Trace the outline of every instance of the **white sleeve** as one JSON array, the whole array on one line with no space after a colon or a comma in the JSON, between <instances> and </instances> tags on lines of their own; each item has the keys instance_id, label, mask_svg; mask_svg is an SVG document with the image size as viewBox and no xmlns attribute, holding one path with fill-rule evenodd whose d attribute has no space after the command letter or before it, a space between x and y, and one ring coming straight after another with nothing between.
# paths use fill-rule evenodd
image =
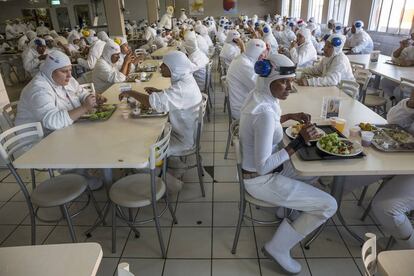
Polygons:
<instances>
[{"instance_id":1,"label":"white sleeve","mask_svg":"<svg viewBox=\"0 0 414 276\"><path fill-rule=\"evenodd\" d=\"M313 66L305 68L302 69L302 73L303 75L316 76L321 75L323 71L323 61L322 61L320 62L319 62Z\"/></svg>"},{"instance_id":2,"label":"white sleeve","mask_svg":"<svg viewBox=\"0 0 414 276\"><path fill-rule=\"evenodd\" d=\"M325 76L317 77L312 78L308 79L308 85L311 86L334 86L338 85L341 79L341 74L343 73L341 72L345 70L343 63L340 61L344 60L341 58L335 58L328 67Z\"/></svg>"},{"instance_id":3,"label":"white sleeve","mask_svg":"<svg viewBox=\"0 0 414 276\"><path fill-rule=\"evenodd\" d=\"M152 108L153 108L158 112L169 112L169 99L167 95L168 92L166 92L168 89L161 92L152 93L149 97L149 101Z\"/></svg>"},{"instance_id":4,"label":"white sleeve","mask_svg":"<svg viewBox=\"0 0 414 276\"><path fill-rule=\"evenodd\" d=\"M289 156L285 149L283 149L272 154L273 136L275 128L275 123L272 112L263 112L258 115L255 119L253 123L254 135L254 156L256 167L257 173L261 175L268 174L289 159Z\"/></svg>"},{"instance_id":5,"label":"white sleeve","mask_svg":"<svg viewBox=\"0 0 414 276\"><path fill-rule=\"evenodd\" d=\"M403 100L402 100L396 105L390 109L387 115L387 119L388 123L393 124L397 124L404 128L406 128L409 132L414 134L414 109L407 107L407 103L409 99L405 99Z\"/></svg>"},{"instance_id":6,"label":"white sleeve","mask_svg":"<svg viewBox=\"0 0 414 276\"><path fill-rule=\"evenodd\" d=\"M357 45L352 48L352 52L355 53L359 53L368 46L369 42L369 39L364 35L360 38L362 39L358 39L357 44Z\"/></svg>"},{"instance_id":7,"label":"white sleeve","mask_svg":"<svg viewBox=\"0 0 414 276\"><path fill-rule=\"evenodd\" d=\"M23 66L25 70L31 74L34 70L39 68L40 62L40 61L37 57L32 54L30 48L27 53L24 55L23 62Z\"/></svg>"}]
</instances>

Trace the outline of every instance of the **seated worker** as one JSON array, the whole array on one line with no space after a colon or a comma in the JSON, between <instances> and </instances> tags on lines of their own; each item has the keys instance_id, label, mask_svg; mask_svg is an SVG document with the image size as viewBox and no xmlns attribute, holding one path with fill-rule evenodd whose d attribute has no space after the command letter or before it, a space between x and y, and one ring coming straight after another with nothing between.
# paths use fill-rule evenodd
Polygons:
<instances>
[{"instance_id":1,"label":"seated worker","mask_svg":"<svg viewBox=\"0 0 414 276\"><path fill-rule=\"evenodd\" d=\"M343 80L355 80L350 63L346 55L342 51L345 41L345 36L338 34L332 34L326 41L324 49L324 57L322 61L311 67L305 68L302 70L303 78L298 80L298 84L304 86L337 86Z\"/></svg>"},{"instance_id":2,"label":"seated worker","mask_svg":"<svg viewBox=\"0 0 414 276\"><path fill-rule=\"evenodd\" d=\"M25 70L29 73L31 77L34 77L39 71L40 66L46 58L48 53L48 52L45 40L41 38L35 38L32 45L25 50L22 54L23 66Z\"/></svg>"},{"instance_id":3,"label":"seated worker","mask_svg":"<svg viewBox=\"0 0 414 276\"><path fill-rule=\"evenodd\" d=\"M364 25L363 21L359 20L356 20L352 26L351 30L351 34L349 38L347 40L345 46L350 47L353 54L368 54L372 52L374 47L374 45L372 39L368 33L364 30L363 29Z\"/></svg>"}]
</instances>

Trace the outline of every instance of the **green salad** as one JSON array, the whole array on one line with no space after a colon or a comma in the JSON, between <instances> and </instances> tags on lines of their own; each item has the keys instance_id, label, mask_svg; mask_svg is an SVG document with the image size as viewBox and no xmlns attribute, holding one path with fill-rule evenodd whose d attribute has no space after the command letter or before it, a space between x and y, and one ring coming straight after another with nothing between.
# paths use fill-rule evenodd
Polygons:
<instances>
[{"instance_id":1,"label":"green salad","mask_svg":"<svg viewBox=\"0 0 414 276\"><path fill-rule=\"evenodd\" d=\"M351 142L339 139L339 137L337 133L332 133L327 135L326 135L319 140L319 144L322 149L326 151L331 153L343 155L347 155L351 154L353 147Z\"/></svg>"}]
</instances>

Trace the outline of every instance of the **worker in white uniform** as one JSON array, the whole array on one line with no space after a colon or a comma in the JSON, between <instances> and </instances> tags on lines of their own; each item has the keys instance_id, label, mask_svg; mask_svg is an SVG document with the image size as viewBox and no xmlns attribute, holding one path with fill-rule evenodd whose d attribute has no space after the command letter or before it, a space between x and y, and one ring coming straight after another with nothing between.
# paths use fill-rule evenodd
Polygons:
<instances>
[{"instance_id":1,"label":"worker in white uniform","mask_svg":"<svg viewBox=\"0 0 414 276\"><path fill-rule=\"evenodd\" d=\"M317 23L315 18L314 17L310 17L308 20L308 27L309 29L309 24L314 24L316 26L315 31L315 37L320 37L321 33L321 31L320 24Z\"/></svg>"},{"instance_id":2,"label":"worker in white uniform","mask_svg":"<svg viewBox=\"0 0 414 276\"><path fill-rule=\"evenodd\" d=\"M31 77L34 77L39 71L40 66L46 58L48 53L48 52L45 40L41 38L35 38L32 46L26 49L26 51L22 53L23 66L25 70L29 73Z\"/></svg>"},{"instance_id":3,"label":"worker in white uniform","mask_svg":"<svg viewBox=\"0 0 414 276\"><path fill-rule=\"evenodd\" d=\"M77 59L78 64L85 68L87 70L93 70L99 58L101 57L103 49L106 43L106 42L103 41L94 36L92 30L90 30L88 35L86 39L89 45L89 51L86 59L80 58Z\"/></svg>"},{"instance_id":4,"label":"worker in white uniform","mask_svg":"<svg viewBox=\"0 0 414 276\"><path fill-rule=\"evenodd\" d=\"M300 215L292 222L285 218L271 239L261 248L264 253L289 273L295 274L301 271L301 264L293 259L290 254L291 249L313 231L334 215L337 209L337 203L333 197L311 185L317 179L313 177L302 177L298 175L289 159L299 149L303 147L316 133L314 126L310 124L310 115L303 113L283 114L279 102L287 98L292 88L292 83L295 76L295 64L284 55L274 54L269 56L267 60L258 61L255 67L256 72L259 76L256 87L248 96L241 111L239 133L243 158L242 167L243 176L246 190L252 196L268 203L287 208L301 211ZM297 138L283 148L279 147L283 137L282 123L289 120L294 120L306 123Z\"/></svg>"},{"instance_id":5,"label":"worker in white uniform","mask_svg":"<svg viewBox=\"0 0 414 276\"><path fill-rule=\"evenodd\" d=\"M229 91L229 97L232 117L236 119L240 119L240 111L247 96L256 86L257 76L254 70L254 66L257 61L261 60L267 56L268 50L264 41L257 39L252 39L246 43L246 51L233 59L228 69L226 79Z\"/></svg>"},{"instance_id":6,"label":"worker in white uniform","mask_svg":"<svg viewBox=\"0 0 414 276\"><path fill-rule=\"evenodd\" d=\"M27 32L27 28L25 24L23 23L22 22L20 19L16 19L15 22L15 32L19 35L25 34Z\"/></svg>"},{"instance_id":7,"label":"worker in white uniform","mask_svg":"<svg viewBox=\"0 0 414 276\"><path fill-rule=\"evenodd\" d=\"M185 12L186 11L185 9L181 9L180 11L180 15L179 19L182 23L183 22L186 20L187 20L187 16Z\"/></svg>"},{"instance_id":8,"label":"worker in white uniform","mask_svg":"<svg viewBox=\"0 0 414 276\"><path fill-rule=\"evenodd\" d=\"M6 20L5 23L6 23L5 30L6 39L12 39L17 37L18 35L15 30L15 29L13 25L13 21L9 20Z\"/></svg>"},{"instance_id":9,"label":"worker in white uniform","mask_svg":"<svg viewBox=\"0 0 414 276\"><path fill-rule=\"evenodd\" d=\"M219 25L218 30L216 33L216 41L218 44L223 45L225 42L226 36L224 27L220 26Z\"/></svg>"},{"instance_id":10,"label":"worker in white uniform","mask_svg":"<svg viewBox=\"0 0 414 276\"><path fill-rule=\"evenodd\" d=\"M277 41L273 34L271 27L267 24L265 24L262 29L263 35L263 40L268 46L270 50L270 53L277 53L278 51L279 46Z\"/></svg>"},{"instance_id":11,"label":"worker in white uniform","mask_svg":"<svg viewBox=\"0 0 414 276\"><path fill-rule=\"evenodd\" d=\"M219 55L222 60L227 68L229 67L231 62L235 57L244 52L244 44L242 40L240 38L240 34L238 31L234 30L230 30L227 35L224 46L223 47Z\"/></svg>"},{"instance_id":12,"label":"worker in white uniform","mask_svg":"<svg viewBox=\"0 0 414 276\"><path fill-rule=\"evenodd\" d=\"M203 37L207 44L208 48L210 48L214 46L214 45L208 33L208 28L205 26L201 24L197 25L196 25L194 29L196 33Z\"/></svg>"},{"instance_id":13,"label":"worker in white uniform","mask_svg":"<svg viewBox=\"0 0 414 276\"><path fill-rule=\"evenodd\" d=\"M129 72L135 72L136 67L138 63L142 61L143 57L137 56L133 53L131 48L129 46L128 42L126 38L122 36L123 37L118 37L114 39L115 43L117 43L120 47L121 52L119 60L117 64L118 68L118 70L121 70L126 56L128 55L132 55L133 59L131 63L130 64L130 68Z\"/></svg>"},{"instance_id":14,"label":"worker in white uniform","mask_svg":"<svg viewBox=\"0 0 414 276\"><path fill-rule=\"evenodd\" d=\"M77 32L73 32L69 34L68 39L68 46L67 46L72 56L76 55L81 50L79 45L80 45L81 38L79 34Z\"/></svg>"},{"instance_id":15,"label":"worker in white uniform","mask_svg":"<svg viewBox=\"0 0 414 276\"><path fill-rule=\"evenodd\" d=\"M330 19L327 24L321 32L321 36L320 39L324 41L326 41L333 32L333 31L335 24L336 21L334 19Z\"/></svg>"},{"instance_id":16,"label":"worker in white uniform","mask_svg":"<svg viewBox=\"0 0 414 276\"><path fill-rule=\"evenodd\" d=\"M346 55L342 51L345 40L345 36L338 34L332 34L327 40L324 49L324 57L321 62L318 63L311 67L305 68L302 70L303 78L298 80L298 85L311 86L337 86L343 80L350 80L355 81L355 80L350 63Z\"/></svg>"},{"instance_id":17,"label":"worker in white uniform","mask_svg":"<svg viewBox=\"0 0 414 276\"><path fill-rule=\"evenodd\" d=\"M162 29L158 29L157 31L156 29L156 36L154 40L154 44L156 45L158 49L163 48L168 46L168 44L167 40L163 37L163 33L165 33Z\"/></svg>"},{"instance_id":18,"label":"worker in white uniform","mask_svg":"<svg viewBox=\"0 0 414 276\"><path fill-rule=\"evenodd\" d=\"M317 59L317 54L316 50L311 41L312 36L310 30L306 28L302 28L297 31L296 35L297 39L291 44L289 52L291 60L297 65L297 68L303 68L312 66Z\"/></svg>"},{"instance_id":19,"label":"worker in white uniform","mask_svg":"<svg viewBox=\"0 0 414 276\"><path fill-rule=\"evenodd\" d=\"M288 22L286 26L285 24L285 28L281 35L281 46L285 48L289 48L292 42L296 40L296 36L293 30L294 28L295 30L295 23L293 22Z\"/></svg>"},{"instance_id":20,"label":"worker in white uniform","mask_svg":"<svg viewBox=\"0 0 414 276\"><path fill-rule=\"evenodd\" d=\"M71 63L69 58L63 53L59 51L52 51L47 57L39 72L23 90L17 108L16 125L35 122L40 122L47 133L70 125L84 114L92 110L96 103L96 97L80 87L78 83L71 75Z\"/></svg>"},{"instance_id":21,"label":"worker in white uniform","mask_svg":"<svg viewBox=\"0 0 414 276\"><path fill-rule=\"evenodd\" d=\"M120 46L113 41L111 40L105 44L102 55L97 62L92 72L92 79L97 93L102 93L110 87L114 83L124 82L130 71L130 65L133 61L133 57L132 53L125 56L121 69L118 69L117 63L120 57L119 57L121 53Z\"/></svg>"},{"instance_id":22,"label":"worker in white uniform","mask_svg":"<svg viewBox=\"0 0 414 276\"><path fill-rule=\"evenodd\" d=\"M164 90L160 90L152 87L146 87L145 90L149 95L133 91L123 92L120 97L130 96L136 98L142 105L145 108L151 107L158 112L169 112L169 119L172 126L172 132L171 136L169 154L178 156L182 153L191 149L194 147L194 138L196 134L197 125L198 111L202 98L200 91L196 82L191 73L191 63L184 53L177 51L173 51L164 56L162 65L160 66L162 77L171 77L171 87Z\"/></svg>"},{"instance_id":23,"label":"worker in white uniform","mask_svg":"<svg viewBox=\"0 0 414 276\"><path fill-rule=\"evenodd\" d=\"M36 28L36 32L38 36L43 36L49 34L49 30L50 31L48 27L46 27L44 21L40 21L39 24L40 25Z\"/></svg>"},{"instance_id":24,"label":"worker in white uniform","mask_svg":"<svg viewBox=\"0 0 414 276\"><path fill-rule=\"evenodd\" d=\"M18 39L17 46L19 51L24 51L29 45L30 41L31 41L37 36L35 32L31 31L27 31L25 34Z\"/></svg>"},{"instance_id":25,"label":"worker in white uniform","mask_svg":"<svg viewBox=\"0 0 414 276\"><path fill-rule=\"evenodd\" d=\"M207 55L209 54L209 46L205 38L202 36L196 33L195 34L199 49Z\"/></svg>"},{"instance_id":26,"label":"worker in white uniform","mask_svg":"<svg viewBox=\"0 0 414 276\"><path fill-rule=\"evenodd\" d=\"M314 23L308 23L307 27L311 32L311 40L312 44L317 52L317 54L323 54L324 41L319 42L316 37L318 36L316 35L317 29L317 25Z\"/></svg>"},{"instance_id":27,"label":"worker in white uniform","mask_svg":"<svg viewBox=\"0 0 414 276\"><path fill-rule=\"evenodd\" d=\"M172 17L174 12L174 8L172 6L168 6L166 12L161 18L159 23L158 24L158 28L161 29L163 28L168 30L172 30Z\"/></svg>"},{"instance_id":28,"label":"worker in white uniform","mask_svg":"<svg viewBox=\"0 0 414 276\"><path fill-rule=\"evenodd\" d=\"M197 41L193 38L187 37L183 44L183 46L186 52L188 57L192 64L192 68L191 70L201 92L205 90L206 71L206 67L209 62L209 59L198 47Z\"/></svg>"},{"instance_id":29,"label":"worker in white uniform","mask_svg":"<svg viewBox=\"0 0 414 276\"><path fill-rule=\"evenodd\" d=\"M348 38L345 46L350 47L353 54L368 54L372 52L374 47L374 45L372 40L369 34L363 29L364 25L363 21L359 20L356 20L352 26L351 31L352 35Z\"/></svg>"},{"instance_id":30,"label":"worker in white uniform","mask_svg":"<svg viewBox=\"0 0 414 276\"><path fill-rule=\"evenodd\" d=\"M101 31L97 33L97 38L106 43L110 41L111 40L108 35L105 31Z\"/></svg>"}]
</instances>

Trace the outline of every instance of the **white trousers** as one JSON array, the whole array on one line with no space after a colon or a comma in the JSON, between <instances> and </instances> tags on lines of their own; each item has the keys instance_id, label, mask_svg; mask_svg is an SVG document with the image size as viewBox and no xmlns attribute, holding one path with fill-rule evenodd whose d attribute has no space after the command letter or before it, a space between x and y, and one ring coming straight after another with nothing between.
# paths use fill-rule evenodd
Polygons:
<instances>
[{"instance_id":1,"label":"white trousers","mask_svg":"<svg viewBox=\"0 0 414 276\"><path fill-rule=\"evenodd\" d=\"M397 102L398 102L403 99L406 98L410 97L411 91L408 89L402 89L400 85L401 84L385 78L381 78L381 86L384 92L384 95L388 97L394 96L395 97Z\"/></svg>"},{"instance_id":2,"label":"white trousers","mask_svg":"<svg viewBox=\"0 0 414 276\"><path fill-rule=\"evenodd\" d=\"M291 209L302 211L298 218L293 221L292 226L296 231L304 236L306 236L322 224L328 219L334 215L337 209L337 203L333 197L327 193L307 183L317 179L313 177L302 177L298 175L289 161L284 163L284 170L280 173L276 173L245 180L245 187L248 193L254 197L272 204Z\"/></svg>"}]
</instances>

